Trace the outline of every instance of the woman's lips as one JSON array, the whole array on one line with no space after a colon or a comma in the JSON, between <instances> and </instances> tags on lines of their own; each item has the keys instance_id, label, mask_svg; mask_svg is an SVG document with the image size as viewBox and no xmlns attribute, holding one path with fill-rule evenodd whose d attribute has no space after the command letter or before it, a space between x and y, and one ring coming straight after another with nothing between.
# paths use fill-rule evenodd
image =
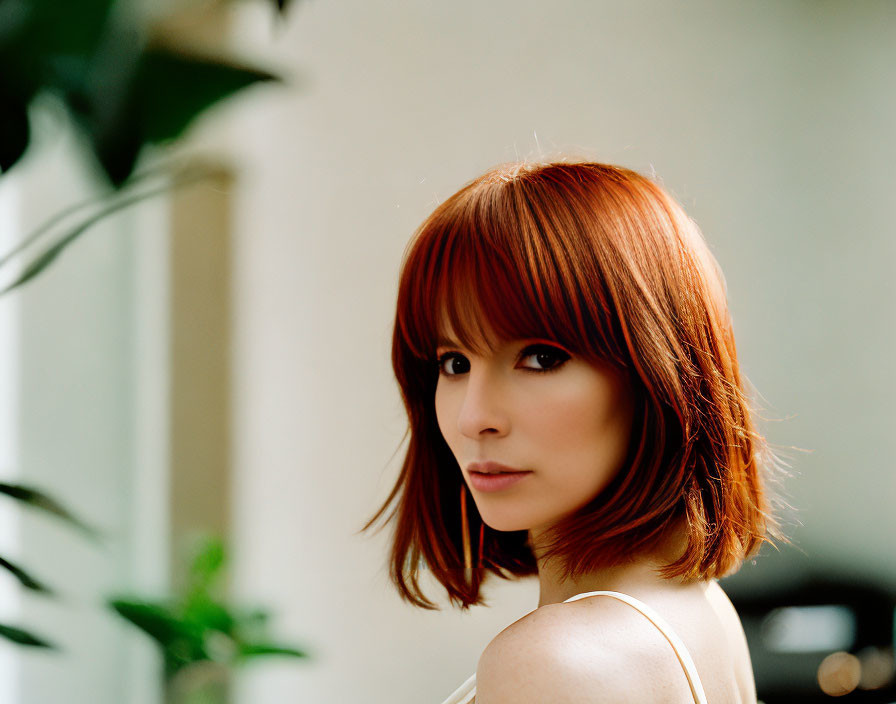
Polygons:
<instances>
[{"instance_id":1,"label":"woman's lips","mask_svg":"<svg viewBox=\"0 0 896 704\"><path fill-rule=\"evenodd\" d=\"M494 474L490 474L472 471L469 475L471 485L479 491L490 492L503 490L516 484L532 473L529 471L523 471Z\"/></svg>"},{"instance_id":2,"label":"woman's lips","mask_svg":"<svg viewBox=\"0 0 896 704\"><path fill-rule=\"evenodd\" d=\"M467 467L467 472L493 473L504 472L515 472L524 471L511 466L504 465L495 461L488 461L484 460L471 462Z\"/></svg>"},{"instance_id":3,"label":"woman's lips","mask_svg":"<svg viewBox=\"0 0 896 704\"><path fill-rule=\"evenodd\" d=\"M473 462L467 468L471 485L477 490L487 492L502 490L514 485L533 472L526 470L520 470L491 461Z\"/></svg>"}]
</instances>

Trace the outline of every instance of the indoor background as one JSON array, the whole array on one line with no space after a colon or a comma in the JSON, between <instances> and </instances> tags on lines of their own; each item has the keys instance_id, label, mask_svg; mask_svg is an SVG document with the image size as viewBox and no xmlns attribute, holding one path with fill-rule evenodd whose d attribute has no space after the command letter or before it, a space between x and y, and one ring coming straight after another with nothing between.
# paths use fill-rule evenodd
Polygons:
<instances>
[{"instance_id":1,"label":"indoor background","mask_svg":"<svg viewBox=\"0 0 896 704\"><path fill-rule=\"evenodd\" d=\"M219 178L145 202L101 223L32 283L0 300L0 479L42 486L109 536L100 547L55 522L0 504L0 547L58 586L55 602L22 593L10 579L0 580L0 620L29 625L58 641L64 652L48 653L0 645L0 702L144 704L160 702L159 657L149 640L101 607L109 594L163 595L176 580L190 538L205 530L225 535L231 550L228 596L235 602L270 607L276 639L308 651L308 659L261 659L236 673L232 702L441 702L471 674L491 637L538 604L536 582L492 582L484 591L490 606L455 611L433 582L427 592L443 609L425 612L401 601L387 579L388 533L358 533L386 497L400 469L406 421L390 365L391 327L401 255L415 228L436 205L487 168L508 160L580 156L633 168L658 179L697 221L725 274L742 369L761 395L762 427L791 468L782 485L785 527L795 547L764 553L723 587L772 590L806 571L896 591L896 474L893 470L896 225L894 219L896 5L886 1L767 0L758 2L554 0L423 1L295 0L281 20L268 3L192 4L179 29L210 43L225 36L229 50L284 77L283 83L254 86L192 125L189 147L220 161ZM0 184L0 238L5 248L87 187L72 137L49 125L38 131L42 146Z\"/></svg>"}]
</instances>

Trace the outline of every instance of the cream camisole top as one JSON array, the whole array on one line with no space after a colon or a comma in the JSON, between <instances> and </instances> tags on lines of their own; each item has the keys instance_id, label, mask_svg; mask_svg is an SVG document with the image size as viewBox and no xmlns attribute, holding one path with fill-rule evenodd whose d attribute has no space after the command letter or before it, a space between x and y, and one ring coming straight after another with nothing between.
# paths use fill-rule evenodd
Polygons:
<instances>
[{"instance_id":1,"label":"cream camisole top","mask_svg":"<svg viewBox=\"0 0 896 704\"><path fill-rule=\"evenodd\" d=\"M640 612L657 627L672 647L683 669L696 704L707 704L707 700L694 663L684 644L665 620L649 606L637 599L621 592L611 591L593 591L578 594L564 601L564 603L592 596L608 596L628 604ZM476 677L474 673L466 682L448 697L443 704L473 704L476 691Z\"/></svg>"}]
</instances>

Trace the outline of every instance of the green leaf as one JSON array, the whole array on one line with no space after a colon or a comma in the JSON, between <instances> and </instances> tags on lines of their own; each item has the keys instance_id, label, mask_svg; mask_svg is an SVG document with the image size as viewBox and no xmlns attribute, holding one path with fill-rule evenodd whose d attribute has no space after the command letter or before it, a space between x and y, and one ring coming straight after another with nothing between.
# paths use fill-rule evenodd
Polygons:
<instances>
[{"instance_id":1,"label":"green leaf","mask_svg":"<svg viewBox=\"0 0 896 704\"><path fill-rule=\"evenodd\" d=\"M6 0L0 3L0 49L16 42L23 34L28 27L31 11L28 3L23 0Z\"/></svg>"},{"instance_id":2,"label":"green leaf","mask_svg":"<svg viewBox=\"0 0 896 704\"><path fill-rule=\"evenodd\" d=\"M244 88L259 82L278 80L276 76L266 71L218 59L179 53L160 48L150 48L143 55L136 81L136 99L141 109L139 113L145 137L151 143L177 138L196 116L212 105Z\"/></svg>"},{"instance_id":3,"label":"green leaf","mask_svg":"<svg viewBox=\"0 0 896 704\"><path fill-rule=\"evenodd\" d=\"M192 585L206 587L219 575L226 561L225 547L222 540L218 537L209 537L203 541L193 561L190 571L190 577Z\"/></svg>"},{"instance_id":4,"label":"green leaf","mask_svg":"<svg viewBox=\"0 0 896 704\"><path fill-rule=\"evenodd\" d=\"M56 649L56 646L41 638L21 629L1 624L0 625L0 636L20 645L52 649Z\"/></svg>"},{"instance_id":5,"label":"green leaf","mask_svg":"<svg viewBox=\"0 0 896 704\"><path fill-rule=\"evenodd\" d=\"M91 538L96 539L98 535L97 531L81 521L56 501L41 491L27 486L4 483L0 482L0 494L5 494L16 500L20 501L29 506L49 513L77 528Z\"/></svg>"},{"instance_id":6,"label":"green leaf","mask_svg":"<svg viewBox=\"0 0 896 704\"><path fill-rule=\"evenodd\" d=\"M1 296L25 284L44 270L70 245L93 225L116 212L148 198L165 192L173 188L206 178L215 171L201 168L195 169L187 168L170 183L128 197L118 198L97 212L84 219L43 252L28 263L18 277L0 291Z\"/></svg>"},{"instance_id":7,"label":"green leaf","mask_svg":"<svg viewBox=\"0 0 896 704\"><path fill-rule=\"evenodd\" d=\"M229 635L233 633L235 620L226 607L208 599L195 599L186 605L182 618L198 629L207 629L219 631Z\"/></svg>"},{"instance_id":8,"label":"green leaf","mask_svg":"<svg viewBox=\"0 0 896 704\"><path fill-rule=\"evenodd\" d=\"M9 94L0 91L0 174L5 173L21 158L28 146L30 135L26 102L13 99Z\"/></svg>"},{"instance_id":9,"label":"green leaf","mask_svg":"<svg viewBox=\"0 0 896 704\"><path fill-rule=\"evenodd\" d=\"M70 0L66 2L55 0L0 0L0 64L3 68L0 80L13 88L28 101L37 93L48 91L65 95L68 91L80 89L88 74L88 70L97 58L97 49L106 45L123 30L124 26L111 26L109 21L114 0ZM125 13L115 13L120 17L125 17Z\"/></svg>"},{"instance_id":10,"label":"green leaf","mask_svg":"<svg viewBox=\"0 0 896 704\"><path fill-rule=\"evenodd\" d=\"M239 649L239 655L243 658L252 658L261 656L276 655L281 655L300 658L306 658L310 656L307 653L293 648L268 644L258 643L240 644Z\"/></svg>"},{"instance_id":11,"label":"green leaf","mask_svg":"<svg viewBox=\"0 0 896 704\"><path fill-rule=\"evenodd\" d=\"M57 0L26 0L24 4L28 10L27 25L22 32L22 44L31 48L35 55L65 54L92 55L108 29L107 25L115 0L68 0L64 3ZM14 0L13 4L22 5L22 0Z\"/></svg>"},{"instance_id":12,"label":"green leaf","mask_svg":"<svg viewBox=\"0 0 896 704\"><path fill-rule=\"evenodd\" d=\"M99 196L95 196L61 209L32 231L12 248L0 256L0 267L9 263L16 255L21 253L46 234L56 228L68 218L72 217L77 213L93 207L101 207L110 197L107 192ZM123 187L128 187L146 180L166 175L170 176L174 175L169 164L164 164L133 175ZM171 186L178 185L176 181ZM187 173L186 169L181 173Z\"/></svg>"},{"instance_id":13,"label":"green leaf","mask_svg":"<svg viewBox=\"0 0 896 704\"><path fill-rule=\"evenodd\" d=\"M167 605L150 602L122 599L113 599L108 602L110 607L122 617L151 637L165 650L178 650L183 657L201 656L203 651L202 645L203 631L178 617L173 608Z\"/></svg>"},{"instance_id":14,"label":"green leaf","mask_svg":"<svg viewBox=\"0 0 896 704\"><path fill-rule=\"evenodd\" d=\"M20 567L0 556L0 567L4 568L13 574L24 587L35 592L52 595L53 591L32 577Z\"/></svg>"},{"instance_id":15,"label":"green leaf","mask_svg":"<svg viewBox=\"0 0 896 704\"><path fill-rule=\"evenodd\" d=\"M278 79L269 72L215 58L180 53L163 47L147 47L137 58L132 69L125 60L123 73L112 80L94 81L87 102L95 111L83 118L100 163L114 185L121 185L132 172L139 152L145 144L165 142L179 138L196 117L214 104L255 83ZM115 93L109 94L109 85L115 86Z\"/></svg>"}]
</instances>

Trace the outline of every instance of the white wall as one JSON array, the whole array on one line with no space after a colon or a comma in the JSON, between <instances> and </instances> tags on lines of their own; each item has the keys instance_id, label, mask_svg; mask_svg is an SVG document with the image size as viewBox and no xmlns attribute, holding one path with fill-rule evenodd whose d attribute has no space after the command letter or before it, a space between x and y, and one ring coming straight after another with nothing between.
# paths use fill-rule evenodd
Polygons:
<instances>
[{"instance_id":1,"label":"white wall","mask_svg":"<svg viewBox=\"0 0 896 704\"><path fill-rule=\"evenodd\" d=\"M797 474L786 486L801 514L792 536L817 562L896 579L889 536L896 532L896 473L891 471L894 375L894 226L891 212L896 114L891 67L896 65L896 6L887 2L531 2L297 1L286 25L272 28L267 8L247 6L236 25L241 46L267 46L268 60L292 76L294 89L266 90L233 119L233 147L245 167L237 204L235 304L235 460L237 591L251 601L276 605L281 634L315 651L313 662L259 665L241 678L240 701L302 701L439 702L473 671L481 649L497 631L536 605L535 584L499 584L486 592L495 608L427 613L400 602L385 579L386 535L358 537L355 532L385 496L396 476L405 421L388 359L398 263L411 232L438 202L495 162L568 151L658 174L700 225L726 273L743 368L767 400L768 432L774 442L810 449L812 454L792 453Z\"/></svg>"},{"instance_id":2,"label":"white wall","mask_svg":"<svg viewBox=\"0 0 896 704\"><path fill-rule=\"evenodd\" d=\"M18 464L18 382L19 307L16 298L8 296L0 300L0 340L5 341L0 347L0 480L6 483L14 483L19 480L20 468ZM9 560L20 562L20 547L19 515L15 502L4 498L0 506L0 554ZM0 188L0 252L8 252L15 244L20 220L17 194L6 188ZM15 651L10 647L0 648L0 701L16 701L20 685ZM10 578L0 581L0 623L21 628L21 601L17 582Z\"/></svg>"},{"instance_id":3,"label":"white wall","mask_svg":"<svg viewBox=\"0 0 896 704\"><path fill-rule=\"evenodd\" d=\"M95 544L61 521L3 498L3 529L2 551L55 591L53 598L22 591L4 571L1 620L35 633L60 647L56 652L0 644L4 674L0 699L19 704L42 704L55 701L142 704L159 700L159 659L148 640L107 608L104 600L122 594L151 594L165 586L166 568L163 498L165 464L156 462L163 453L151 397L163 376L151 360L164 340L164 325L144 313L159 297L163 275L140 268L165 259L148 243L137 240L138 229L164 234L152 213L164 212L164 204L158 203L109 218L87 232L46 271L23 287L0 298L3 332L0 358L2 385L2 478L41 489L103 534ZM71 135L53 112L35 114L35 148L0 183L4 205L3 253L51 216L92 194L91 179L77 155ZM140 371L155 373L156 387L148 389ZM4 268L3 287L13 278Z\"/></svg>"}]
</instances>

